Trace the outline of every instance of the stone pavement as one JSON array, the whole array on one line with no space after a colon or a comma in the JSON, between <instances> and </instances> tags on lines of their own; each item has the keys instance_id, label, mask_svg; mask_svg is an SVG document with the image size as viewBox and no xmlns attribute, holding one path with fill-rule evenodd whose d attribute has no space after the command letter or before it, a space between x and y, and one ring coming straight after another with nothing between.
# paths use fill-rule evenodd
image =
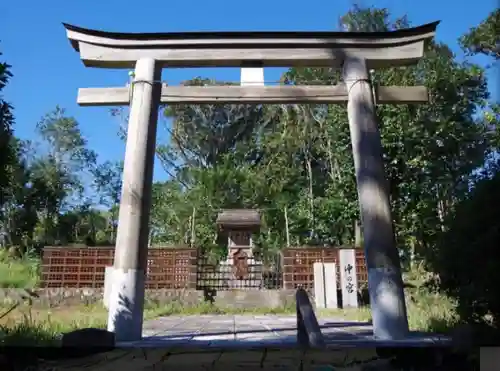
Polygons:
<instances>
[{"instance_id":1,"label":"stone pavement","mask_svg":"<svg viewBox=\"0 0 500 371\"><path fill-rule=\"evenodd\" d=\"M296 317L279 315L201 315L199 316L176 316L162 317L144 322L144 338L138 342L119 343L118 346L150 347L193 346L202 348L211 347L245 347L294 347L296 343ZM327 343L332 346L375 346L371 323L363 322L355 322L337 318L322 318L318 320L323 334ZM396 345L416 345L421 346L430 345L443 340L441 337L415 334L415 336ZM376 341L377 345L394 345L391 343Z\"/></svg>"},{"instance_id":2,"label":"stone pavement","mask_svg":"<svg viewBox=\"0 0 500 371\"><path fill-rule=\"evenodd\" d=\"M376 370L392 371L386 367L387 360L381 360L376 354L374 348L356 348L352 347L325 351L312 349L280 348L238 349L234 348L224 349L209 347L204 348L188 347L160 348L134 348L118 348L112 351L82 358L53 362L46 362L39 364L37 369L43 371L80 371L84 369L91 369L95 371L161 371L165 370L214 371L228 371L232 369L244 370L303 371L327 371L334 370L365 371L369 365L371 371ZM382 368L374 368L382 363Z\"/></svg>"},{"instance_id":3,"label":"stone pavement","mask_svg":"<svg viewBox=\"0 0 500 371\"><path fill-rule=\"evenodd\" d=\"M292 316L264 315L257 316L253 315L202 315L200 316L172 316L146 321L144 325L144 337L141 341L117 344L118 348L112 351L78 359L69 359L63 362L46 362L37 369L45 371L78 371L88 368L97 371L147 371L160 370L227 371L234 368L241 370L325 371L334 370L364 371L369 370L392 370L387 359L382 359L377 355L375 346L381 345L373 340L371 323L353 322L337 318L323 318L319 320L329 348L325 350L298 348L296 341L296 318ZM436 338L419 336L415 339L390 345L412 345L427 346L435 344Z\"/></svg>"}]
</instances>

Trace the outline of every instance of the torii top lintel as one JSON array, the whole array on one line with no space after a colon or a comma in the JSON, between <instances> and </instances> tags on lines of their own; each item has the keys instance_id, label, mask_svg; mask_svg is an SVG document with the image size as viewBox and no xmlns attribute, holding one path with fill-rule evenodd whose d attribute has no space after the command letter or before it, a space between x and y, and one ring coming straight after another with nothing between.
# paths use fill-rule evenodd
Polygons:
<instances>
[{"instance_id":1,"label":"torii top lintel","mask_svg":"<svg viewBox=\"0 0 500 371\"><path fill-rule=\"evenodd\" d=\"M81 58L86 66L108 68L133 68L137 60L143 58L155 58L165 67L225 67L266 66L281 67L298 66L321 67L339 67L347 55L364 58L369 68L376 68L414 64L423 56L425 42L433 38L439 21L417 27L388 32L208 32L164 33L117 33L86 29L67 24L63 24L67 32L67 36L75 50L80 52Z\"/></svg>"}]
</instances>

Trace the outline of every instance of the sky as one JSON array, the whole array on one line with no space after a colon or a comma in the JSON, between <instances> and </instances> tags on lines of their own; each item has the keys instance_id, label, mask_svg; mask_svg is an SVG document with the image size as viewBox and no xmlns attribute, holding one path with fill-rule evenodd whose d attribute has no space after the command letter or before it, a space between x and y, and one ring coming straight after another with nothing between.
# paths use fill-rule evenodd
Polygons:
<instances>
[{"instance_id":1,"label":"sky","mask_svg":"<svg viewBox=\"0 0 500 371\"><path fill-rule=\"evenodd\" d=\"M4 92L4 98L13 105L16 119L15 135L23 139L36 139L35 127L43 115L54 109L58 105L66 109L67 113L77 119L90 148L98 152L99 162L121 160L124 156L125 144L118 136L119 120L110 116L108 107L79 107L76 102L78 88L89 87L109 87L124 86L128 80L128 71L86 68L68 42L62 22L88 28L119 32L178 32L201 31L324 31L335 30L339 19L355 3L350 0L253 0L249 1L233 0L197 0L171 1L143 0L136 2L121 0L17 0L2 6L2 15L0 21L0 61L6 61L11 65L14 76ZM368 1L357 1L360 6L387 7L394 16L407 15L413 26L441 20L437 33L437 39L448 44L455 53L462 54L456 41L460 36L479 23L497 6L497 0L390 0ZM162 78L172 85L199 76L228 81L239 81L240 71L235 68L214 68L210 69L180 69L164 70ZM265 69L265 81L278 81L282 69ZM161 180L167 177L157 160L155 166L155 180ZM167 130L160 122L158 132L158 140L166 140ZM489 72L490 84L494 81L498 82L498 71Z\"/></svg>"}]
</instances>

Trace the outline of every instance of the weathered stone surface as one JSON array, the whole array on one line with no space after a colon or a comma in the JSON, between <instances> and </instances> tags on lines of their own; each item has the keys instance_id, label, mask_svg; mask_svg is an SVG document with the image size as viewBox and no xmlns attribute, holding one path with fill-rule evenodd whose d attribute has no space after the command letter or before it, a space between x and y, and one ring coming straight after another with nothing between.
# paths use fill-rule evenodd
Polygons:
<instances>
[{"instance_id":1,"label":"weathered stone surface","mask_svg":"<svg viewBox=\"0 0 500 371\"><path fill-rule=\"evenodd\" d=\"M43 370L79 370L87 368L100 371L115 370L125 371L130 370L173 370L181 368L192 370L209 370L218 371L233 368L244 370L256 369L265 370L291 370L324 371L328 370L373 371L383 370L388 371L404 369L388 359L382 359L375 354L373 349L359 348L341 348L333 350L329 349L325 351L307 350L292 348L267 348L240 350L232 349L188 348L178 348L132 349L128 350L120 349L83 359L52 363L47 363L38 369ZM436 364L437 369L448 369L438 367L443 365ZM435 369L431 363L429 368L422 369Z\"/></svg>"},{"instance_id":2,"label":"weathered stone surface","mask_svg":"<svg viewBox=\"0 0 500 371\"><path fill-rule=\"evenodd\" d=\"M11 289L5 288L0 290L0 303L4 304L31 301L33 306L44 308L48 307L67 306L81 304L93 304L102 302L104 293L104 288L52 288L36 289L32 291L24 289ZM229 290L216 292L214 298L215 305L222 307L253 308L275 308L294 305L294 300L295 291L291 290ZM202 290L177 290L161 289L159 290L146 290L146 300L160 305L175 302L187 306L194 306L204 301L205 296Z\"/></svg>"},{"instance_id":3,"label":"weathered stone surface","mask_svg":"<svg viewBox=\"0 0 500 371\"><path fill-rule=\"evenodd\" d=\"M276 308L295 305L295 290L228 290L226 291L219 291L214 298L214 304L221 307L244 308Z\"/></svg>"},{"instance_id":4,"label":"weathered stone surface","mask_svg":"<svg viewBox=\"0 0 500 371\"><path fill-rule=\"evenodd\" d=\"M36 291L25 289L18 289L2 288L0 291L0 302L6 304L12 304L17 303L24 302L28 300L35 300L39 299L39 295Z\"/></svg>"},{"instance_id":5,"label":"weathered stone surface","mask_svg":"<svg viewBox=\"0 0 500 371\"><path fill-rule=\"evenodd\" d=\"M109 338L95 342L92 333L93 329L86 329L87 334L77 334L67 349L71 359L57 359L53 357L51 362L47 361L38 370L79 370L91 367L94 370L165 370L182 368L192 370L227 370L231 367L242 369L326 370L337 369L362 370L377 370L387 368L388 358L377 354L373 341L371 324L362 322L350 322L337 318L325 318L318 320L328 342L328 350L308 349L298 349L297 344L296 316L272 315L200 315L198 316L168 316L146 321L144 325L144 338L139 342L117 343L113 351L103 352L103 346ZM78 343L88 344L92 341L95 348L77 347ZM427 343L428 349L435 349L435 344ZM81 338L88 335L90 340ZM96 347L100 354L95 354Z\"/></svg>"},{"instance_id":6,"label":"weathered stone surface","mask_svg":"<svg viewBox=\"0 0 500 371\"><path fill-rule=\"evenodd\" d=\"M102 290L89 288L71 289L62 288L42 289L34 289L32 290L4 288L0 290L0 303L5 304L19 302L25 302L29 299L35 307L52 307L62 305L68 305L98 302L102 297Z\"/></svg>"}]
</instances>

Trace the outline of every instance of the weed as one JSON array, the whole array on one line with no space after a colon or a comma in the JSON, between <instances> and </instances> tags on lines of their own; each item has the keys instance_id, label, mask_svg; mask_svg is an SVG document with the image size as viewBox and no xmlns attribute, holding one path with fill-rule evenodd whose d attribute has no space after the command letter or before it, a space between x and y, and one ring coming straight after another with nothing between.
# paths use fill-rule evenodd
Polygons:
<instances>
[{"instance_id":1,"label":"weed","mask_svg":"<svg viewBox=\"0 0 500 371\"><path fill-rule=\"evenodd\" d=\"M89 327L102 328L106 327L108 313L102 305L87 300L80 304L67 307L59 307L44 309L35 309L28 303L15 308L11 307L0 308L0 344L33 345L53 345L61 333L76 329ZM456 303L426 286L427 275L419 265L405 276L405 281L412 283L406 289L409 323L412 330L444 333L457 324ZM220 307L208 302L187 305L182 294L179 298L174 298L167 304L154 300L147 300L145 304L145 319L163 316L180 315L229 314L295 314L295 302L276 308L260 308ZM3 251L0 251L0 287L19 288L30 288L37 285L39 278L39 261L33 254L27 253L19 258L13 258ZM370 321L372 316L368 306L355 309L317 310L318 317L331 317L349 320Z\"/></svg>"},{"instance_id":2,"label":"weed","mask_svg":"<svg viewBox=\"0 0 500 371\"><path fill-rule=\"evenodd\" d=\"M5 288L33 288L38 285L40 278L40 259L29 251L18 258L13 258L6 249L0 249L0 287Z\"/></svg>"}]
</instances>

